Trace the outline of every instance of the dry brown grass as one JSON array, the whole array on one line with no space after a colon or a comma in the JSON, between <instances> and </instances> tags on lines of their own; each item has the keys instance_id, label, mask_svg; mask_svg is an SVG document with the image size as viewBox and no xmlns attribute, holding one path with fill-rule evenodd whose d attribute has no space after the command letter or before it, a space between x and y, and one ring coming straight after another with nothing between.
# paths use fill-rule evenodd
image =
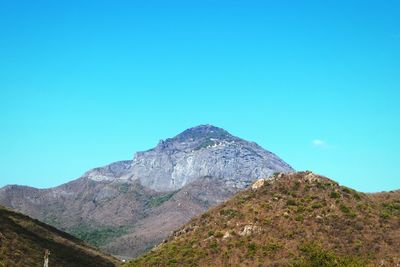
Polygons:
<instances>
[{"instance_id":1,"label":"dry brown grass","mask_svg":"<svg viewBox=\"0 0 400 267\"><path fill-rule=\"evenodd\" d=\"M230 200L193 219L169 238L168 242L162 244L149 253L131 262L126 266L303 266L378 266L395 266L400 263L400 191L375 194L364 194L342 186L329 179L306 172L285 175L278 175L257 190L246 190L237 194Z\"/></svg>"},{"instance_id":2,"label":"dry brown grass","mask_svg":"<svg viewBox=\"0 0 400 267\"><path fill-rule=\"evenodd\" d=\"M50 249L51 252L49 265L56 267L66 266L71 267L93 266L100 267L111 267L119 265L119 261L112 257L104 254L98 250L90 247L78 239L57 229L26 216L7 209L0 206L0 266L27 267L43 266L43 257L45 249Z\"/></svg>"}]
</instances>

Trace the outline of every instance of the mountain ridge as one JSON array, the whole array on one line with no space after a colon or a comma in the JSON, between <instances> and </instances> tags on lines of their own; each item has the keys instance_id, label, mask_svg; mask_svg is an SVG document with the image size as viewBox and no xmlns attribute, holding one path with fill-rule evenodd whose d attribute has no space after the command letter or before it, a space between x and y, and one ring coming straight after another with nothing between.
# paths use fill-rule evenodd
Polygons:
<instances>
[{"instance_id":1,"label":"mountain ridge","mask_svg":"<svg viewBox=\"0 0 400 267\"><path fill-rule=\"evenodd\" d=\"M142 152L137 152L133 160L120 161L90 170L77 179L53 188L41 189L15 186L0 188L0 203L36 218L77 236L115 255L130 257L138 255L169 235L175 228L214 205L220 203L236 192L246 187L259 177L267 177L276 172L290 172L294 170L276 155L262 148L255 143L246 141L230 134L221 128L209 125L202 125L188 129L174 137L160 142L156 147Z\"/></svg>"},{"instance_id":2,"label":"mountain ridge","mask_svg":"<svg viewBox=\"0 0 400 267\"><path fill-rule=\"evenodd\" d=\"M400 265L400 194L400 190L377 193L362 193L343 186L323 176L308 171L288 174L277 174L267 180L263 179L258 180L249 188L241 191L225 202L213 207L202 215L196 216L149 252L125 265L123 267L146 266L240 266L345 267L377 266L388 267Z\"/></svg>"}]
</instances>

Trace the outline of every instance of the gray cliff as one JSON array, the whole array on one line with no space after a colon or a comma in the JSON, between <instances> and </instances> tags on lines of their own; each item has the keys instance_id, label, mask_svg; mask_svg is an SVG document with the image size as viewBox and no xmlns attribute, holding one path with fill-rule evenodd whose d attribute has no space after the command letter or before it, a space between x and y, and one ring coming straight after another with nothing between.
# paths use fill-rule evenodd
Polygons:
<instances>
[{"instance_id":1,"label":"gray cliff","mask_svg":"<svg viewBox=\"0 0 400 267\"><path fill-rule=\"evenodd\" d=\"M135 156L132 164L130 180L140 180L142 185L157 191L172 191L177 190L201 177L211 176L222 180L229 186L240 188L244 188L256 179L268 177L275 172L290 172L294 170L274 154L265 150L254 142L249 142L232 135L223 129L209 125L201 125L187 130L173 138L162 141L153 149L143 152L138 152Z\"/></svg>"}]
</instances>

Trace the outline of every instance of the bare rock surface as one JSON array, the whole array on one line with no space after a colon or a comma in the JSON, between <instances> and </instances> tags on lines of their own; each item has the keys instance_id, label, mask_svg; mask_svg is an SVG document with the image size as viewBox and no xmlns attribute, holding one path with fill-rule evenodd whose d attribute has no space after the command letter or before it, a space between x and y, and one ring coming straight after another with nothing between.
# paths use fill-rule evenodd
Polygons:
<instances>
[{"instance_id":1,"label":"bare rock surface","mask_svg":"<svg viewBox=\"0 0 400 267\"><path fill-rule=\"evenodd\" d=\"M132 166L132 180L139 179L144 186L159 191L177 190L201 177L209 176L223 179L228 186L240 188L244 188L256 179L268 177L275 172L283 172L292 171L292 168L271 152L265 150L254 142L249 142L241 139L230 134L225 130L209 125L202 125L187 130L173 138L162 141L153 149L144 152L140 152L135 155Z\"/></svg>"}]
</instances>

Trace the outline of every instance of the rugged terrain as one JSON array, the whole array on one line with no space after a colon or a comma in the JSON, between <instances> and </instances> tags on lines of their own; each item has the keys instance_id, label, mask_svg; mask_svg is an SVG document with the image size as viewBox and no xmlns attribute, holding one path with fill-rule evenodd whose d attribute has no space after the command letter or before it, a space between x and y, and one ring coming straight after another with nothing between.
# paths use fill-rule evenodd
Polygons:
<instances>
[{"instance_id":1,"label":"rugged terrain","mask_svg":"<svg viewBox=\"0 0 400 267\"><path fill-rule=\"evenodd\" d=\"M261 177L267 177L276 172L293 172L292 168L271 152L265 150L255 143L246 141L230 134L225 130L209 125L202 125L187 130L176 136L160 142L155 148L136 154L133 160L116 162L106 166L88 171L81 178L54 188L42 189L13 185L0 189L0 203L29 215L85 240L115 255L122 257L134 257L166 238L174 230L188 221L194 216L206 211L210 206L220 203Z\"/></svg>"},{"instance_id":2,"label":"rugged terrain","mask_svg":"<svg viewBox=\"0 0 400 267\"><path fill-rule=\"evenodd\" d=\"M372 194L365 194L339 185L333 181L309 172L287 174L277 174L269 180L258 180L252 187L237 194L226 202L217 206L200 216L196 217L177 231L167 240L148 253L127 264L126 267L141 266L312 266L320 267L327 266L400 266L400 191Z\"/></svg>"},{"instance_id":3,"label":"rugged terrain","mask_svg":"<svg viewBox=\"0 0 400 267\"><path fill-rule=\"evenodd\" d=\"M119 265L119 261L112 257L104 254L96 249L90 247L82 241L70 235L29 217L12 211L0 206L0 266L9 267L27 267L43 266L43 258L45 249L50 249L50 260L49 265L56 267L75 267L89 266L98 267L111 267Z\"/></svg>"}]
</instances>

